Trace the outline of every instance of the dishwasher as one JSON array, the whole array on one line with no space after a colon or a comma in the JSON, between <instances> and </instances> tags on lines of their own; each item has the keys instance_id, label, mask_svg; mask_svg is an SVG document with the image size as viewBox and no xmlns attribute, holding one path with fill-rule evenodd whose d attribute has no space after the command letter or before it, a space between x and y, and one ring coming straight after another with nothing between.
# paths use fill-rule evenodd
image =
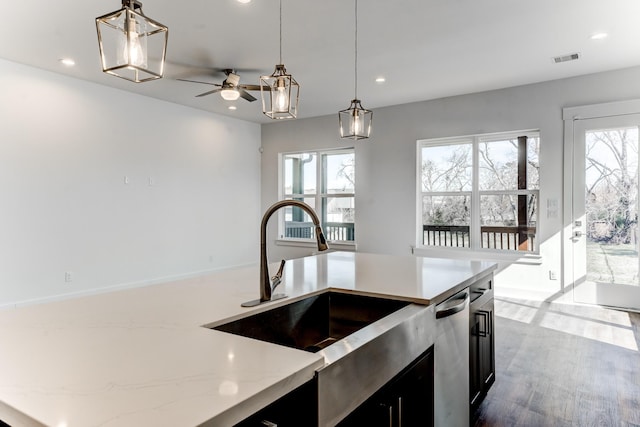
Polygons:
<instances>
[{"instance_id":1,"label":"dishwasher","mask_svg":"<svg viewBox=\"0 0 640 427\"><path fill-rule=\"evenodd\" d=\"M436 306L436 328L434 374L434 419L436 427L455 427L469 426L469 299L469 291L467 287Z\"/></svg>"}]
</instances>

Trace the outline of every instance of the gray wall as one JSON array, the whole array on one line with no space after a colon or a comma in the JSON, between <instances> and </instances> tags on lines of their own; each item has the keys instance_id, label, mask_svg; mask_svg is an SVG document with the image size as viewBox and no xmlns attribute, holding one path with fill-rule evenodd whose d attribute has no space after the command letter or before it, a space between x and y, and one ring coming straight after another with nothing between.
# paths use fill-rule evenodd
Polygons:
<instances>
[{"instance_id":1,"label":"gray wall","mask_svg":"<svg viewBox=\"0 0 640 427\"><path fill-rule=\"evenodd\" d=\"M206 271L257 262L258 239L256 230L260 215L260 126L149 98L5 61L0 62L0 307L161 281ZM72 272L71 282L65 282L65 272Z\"/></svg>"},{"instance_id":2,"label":"gray wall","mask_svg":"<svg viewBox=\"0 0 640 427\"><path fill-rule=\"evenodd\" d=\"M409 254L416 243L416 141L420 139L539 128L541 137L540 160L541 167L540 256L537 260L512 265L500 274L498 283L507 286L519 286L551 292L560 288L560 281L549 281L549 271L561 272L561 256L563 153L563 130L562 111L564 107L640 98L640 67L523 86L409 104L374 109L373 138L356 142L340 140L337 135L337 115L262 125L262 210L278 199L278 152L356 145L356 227L358 251L392 254ZM273 245L277 226L270 227L270 258L301 256L310 250ZM556 199L560 210L556 218L547 218L547 199ZM432 257L444 254L432 251ZM366 93L361 96L366 102Z\"/></svg>"}]
</instances>

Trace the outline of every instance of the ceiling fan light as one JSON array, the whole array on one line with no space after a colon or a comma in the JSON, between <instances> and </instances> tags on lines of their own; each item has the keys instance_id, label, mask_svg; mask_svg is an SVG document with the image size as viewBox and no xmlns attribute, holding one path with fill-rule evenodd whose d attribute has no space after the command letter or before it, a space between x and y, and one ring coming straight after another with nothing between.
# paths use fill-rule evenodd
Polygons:
<instances>
[{"instance_id":1,"label":"ceiling fan light","mask_svg":"<svg viewBox=\"0 0 640 427\"><path fill-rule=\"evenodd\" d=\"M372 118L373 112L362 107L361 101L357 99L353 99L348 109L339 111L339 117L340 137L344 139L351 139L355 140L366 139L370 137L372 125Z\"/></svg>"},{"instance_id":2,"label":"ceiling fan light","mask_svg":"<svg viewBox=\"0 0 640 427\"><path fill-rule=\"evenodd\" d=\"M220 92L221 96L224 100L230 101L234 101L238 99L240 96L240 94L238 90L234 88L228 88L224 89Z\"/></svg>"},{"instance_id":3,"label":"ceiling fan light","mask_svg":"<svg viewBox=\"0 0 640 427\"><path fill-rule=\"evenodd\" d=\"M96 24L102 68L104 72L137 83L162 78L163 74L166 55L166 47L168 36L168 28L162 24L144 15L142 9L142 3L137 0L122 0L122 9L96 18Z\"/></svg>"}]
</instances>

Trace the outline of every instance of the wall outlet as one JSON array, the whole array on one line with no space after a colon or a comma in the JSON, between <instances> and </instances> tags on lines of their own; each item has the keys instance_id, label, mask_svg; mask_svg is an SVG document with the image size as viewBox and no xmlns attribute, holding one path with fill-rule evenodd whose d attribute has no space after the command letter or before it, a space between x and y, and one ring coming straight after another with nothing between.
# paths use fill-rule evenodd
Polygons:
<instances>
[{"instance_id":1,"label":"wall outlet","mask_svg":"<svg viewBox=\"0 0 640 427\"><path fill-rule=\"evenodd\" d=\"M73 280L73 273L69 271L65 272L65 282L68 283L72 282Z\"/></svg>"},{"instance_id":2,"label":"wall outlet","mask_svg":"<svg viewBox=\"0 0 640 427\"><path fill-rule=\"evenodd\" d=\"M554 270L549 270L549 279L552 280L557 280L557 272Z\"/></svg>"}]
</instances>

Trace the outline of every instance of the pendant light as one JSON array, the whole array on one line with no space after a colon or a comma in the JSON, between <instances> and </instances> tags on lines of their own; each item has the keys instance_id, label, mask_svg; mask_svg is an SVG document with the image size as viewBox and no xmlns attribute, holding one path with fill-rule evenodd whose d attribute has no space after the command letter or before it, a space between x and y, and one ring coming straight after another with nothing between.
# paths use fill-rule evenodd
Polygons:
<instances>
[{"instance_id":1,"label":"pendant light","mask_svg":"<svg viewBox=\"0 0 640 427\"><path fill-rule=\"evenodd\" d=\"M143 14L142 3L137 0L122 0L122 9L96 18L96 25L103 72L137 83L162 78L166 54L166 47L168 36L168 28Z\"/></svg>"},{"instance_id":2,"label":"pendant light","mask_svg":"<svg viewBox=\"0 0 640 427\"><path fill-rule=\"evenodd\" d=\"M358 12L358 1L355 0L355 56L354 77L355 83L354 98L351 102L349 108L339 111L339 125L341 138L357 140L369 138L371 132L372 120L372 111L362 107L361 102L357 96L357 82L358 28L357 24Z\"/></svg>"},{"instance_id":3,"label":"pendant light","mask_svg":"<svg viewBox=\"0 0 640 427\"><path fill-rule=\"evenodd\" d=\"M299 85L292 76L288 74L282 60L282 0L280 0L280 62L275 67L275 71L271 76L260 76L260 86L263 110L264 114L272 119L295 119L298 113Z\"/></svg>"}]
</instances>

